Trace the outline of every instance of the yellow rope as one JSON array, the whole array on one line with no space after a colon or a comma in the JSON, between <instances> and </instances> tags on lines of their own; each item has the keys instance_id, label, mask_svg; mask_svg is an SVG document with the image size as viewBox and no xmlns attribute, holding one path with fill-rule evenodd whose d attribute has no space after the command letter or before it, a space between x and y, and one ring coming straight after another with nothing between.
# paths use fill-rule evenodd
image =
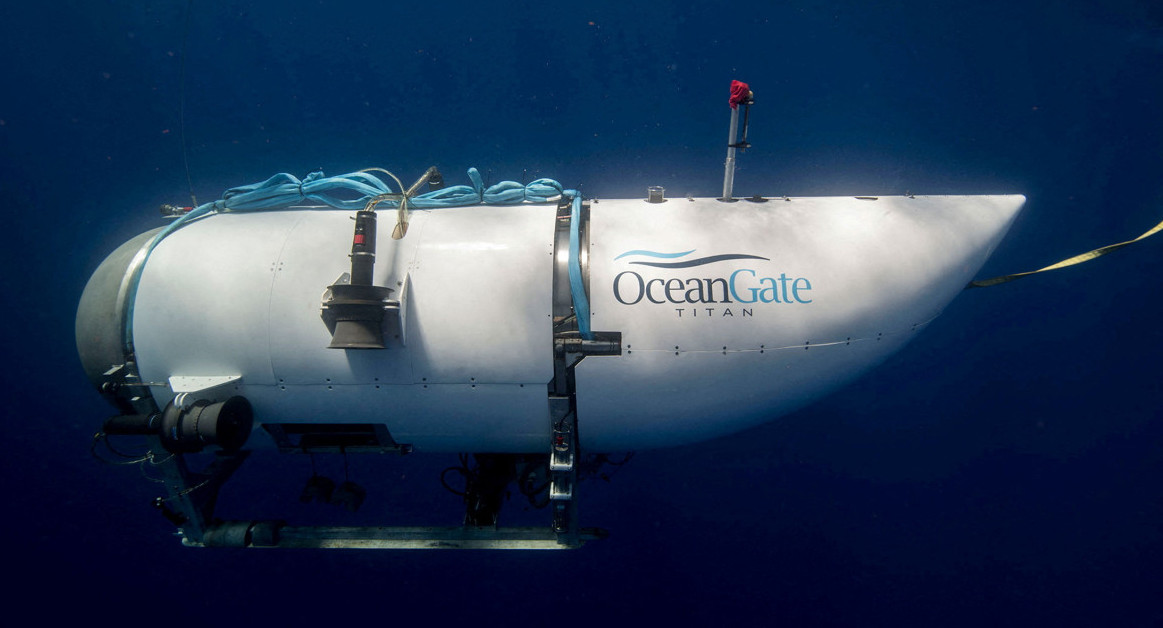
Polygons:
<instances>
[{"instance_id":1,"label":"yellow rope","mask_svg":"<svg viewBox=\"0 0 1163 628\"><path fill-rule=\"evenodd\" d=\"M1081 254L1037 270L1001 276L988 279L973 281L967 285L965 289L991 286L1009 282L1027 276L1034 274L1066 267L1086 262L1147 238L1163 230L1163 221L1133 240L1110 245Z\"/></svg>"}]
</instances>

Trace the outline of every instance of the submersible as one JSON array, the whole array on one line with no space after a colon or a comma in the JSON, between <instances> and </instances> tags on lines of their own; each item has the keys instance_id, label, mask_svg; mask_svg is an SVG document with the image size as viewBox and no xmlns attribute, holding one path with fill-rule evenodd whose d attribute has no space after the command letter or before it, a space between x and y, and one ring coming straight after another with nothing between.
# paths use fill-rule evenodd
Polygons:
<instances>
[{"instance_id":1,"label":"submersible","mask_svg":"<svg viewBox=\"0 0 1163 628\"><path fill-rule=\"evenodd\" d=\"M693 443L746 429L795 410L858 377L909 342L961 291L999 243L1025 201L1021 195L812 197L733 196L735 150L745 148L750 89L732 90L732 124L723 194L716 198L668 198L660 187L637 199L588 199L548 179L486 187L473 169L469 185L420 191L441 178L433 167L410 188L388 186L374 171L300 180L285 174L234 190L122 245L99 266L82 295L77 318L77 344L87 374L120 414L107 421L97 440L143 438L146 458L163 472L167 493L159 502L190 546L571 548L602 533L578 525L575 490L584 461L640 449ZM467 512L464 526L394 528L291 526L280 520L221 521L213 511L219 489L250 452L264 449L294 454L461 452ZM552 509L552 524L544 528L497 528L498 496L511 481L530 485L530 499ZM356 487L347 486L347 506L363 500ZM740 107L744 110L743 139L736 139ZM203 471L191 468L208 455Z\"/></svg>"}]
</instances>

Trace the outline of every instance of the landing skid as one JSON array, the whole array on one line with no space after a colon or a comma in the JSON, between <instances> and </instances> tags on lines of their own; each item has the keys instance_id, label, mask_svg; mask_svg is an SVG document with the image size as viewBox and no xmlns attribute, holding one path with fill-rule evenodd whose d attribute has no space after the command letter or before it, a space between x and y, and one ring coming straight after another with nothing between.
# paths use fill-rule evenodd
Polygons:
<instances>
[{"instance_id":1,"label":"landing skid","mask_svg":"<svg viewBox=\"0 0 1163 628\"><path fill-rule=\"evenodd\" d=\"M466 516L463 526L294 526L278 520L224 521L213 516L220 491L251 452L217 453L205 470L192 471L184 455L166 452L158 438L151 438L151 462L167 488L168 496L157 500L156 505L179 528L183 544L192 547L358 549L513 549L524 550L571 549L608 536L601 528L582 528L578 525L576 421L568 397L551 404L554 411L552 453L542 456L476 455L477 466L465 488ZM516 477L515 462L518 458L527 463L531 460L548 469L547 499L552 513L552 523L544 527L504 527L496 525L506 491Z\"/></svg>"}]
</instances>

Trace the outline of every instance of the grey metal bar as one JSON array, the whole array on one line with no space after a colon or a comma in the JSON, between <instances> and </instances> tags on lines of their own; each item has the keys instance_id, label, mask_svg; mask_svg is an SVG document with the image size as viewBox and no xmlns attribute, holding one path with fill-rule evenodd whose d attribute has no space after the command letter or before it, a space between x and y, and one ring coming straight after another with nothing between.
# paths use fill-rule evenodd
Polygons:
<instances>
[{"instance_id":1,"label":"grey metal bar","mask_svg":"<svg viewBox=\"0 0 1163 628\"><path fill-rule=\"evenodd\" d=\"M736 140L738 125L738 119L739 111L737 107L732 109L729 130L728 150L725 165L723 192L720 200L729 201L733 198L733 188L735 169Z\"/></svg>"},{"instance_id":2,"label":"grey metal bar","mask_svg":"<svg viewBox=\"0 0 1163 628\"><path fill-rule=\"evenodd\" d=\"M578 537L577 546L559 542L557 533L547 527L520 527L498 528L450 527L316 527L284 527L278 530L278 538L271 547L285 548L360 549L516 549L523 550L536 549L549 550L574 548L589 540L596 540L605 536L601 530L585 529Z\"/></svg>"}]
</instances>

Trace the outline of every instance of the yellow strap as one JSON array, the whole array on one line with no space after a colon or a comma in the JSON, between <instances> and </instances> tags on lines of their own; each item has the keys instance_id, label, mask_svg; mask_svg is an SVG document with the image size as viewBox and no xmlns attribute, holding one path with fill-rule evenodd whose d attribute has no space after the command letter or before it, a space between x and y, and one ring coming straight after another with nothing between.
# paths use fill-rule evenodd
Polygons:
<instances>
[{"instance_id":1,"label":"yellow strap","mask_svg":"<svg viewBox=\"0 0 1163 628\"><path fill-rule=\"evenodd\" d=\"M1140 236L1132 240L1110 245L1075 256L1038 270L1001 276L983 280L971 281L965 289L991 286L1009 282L1026 276L1079 264L1096 258L1142 240L1163 230L1163 221Z\"/></svg>"}]
</instances>

